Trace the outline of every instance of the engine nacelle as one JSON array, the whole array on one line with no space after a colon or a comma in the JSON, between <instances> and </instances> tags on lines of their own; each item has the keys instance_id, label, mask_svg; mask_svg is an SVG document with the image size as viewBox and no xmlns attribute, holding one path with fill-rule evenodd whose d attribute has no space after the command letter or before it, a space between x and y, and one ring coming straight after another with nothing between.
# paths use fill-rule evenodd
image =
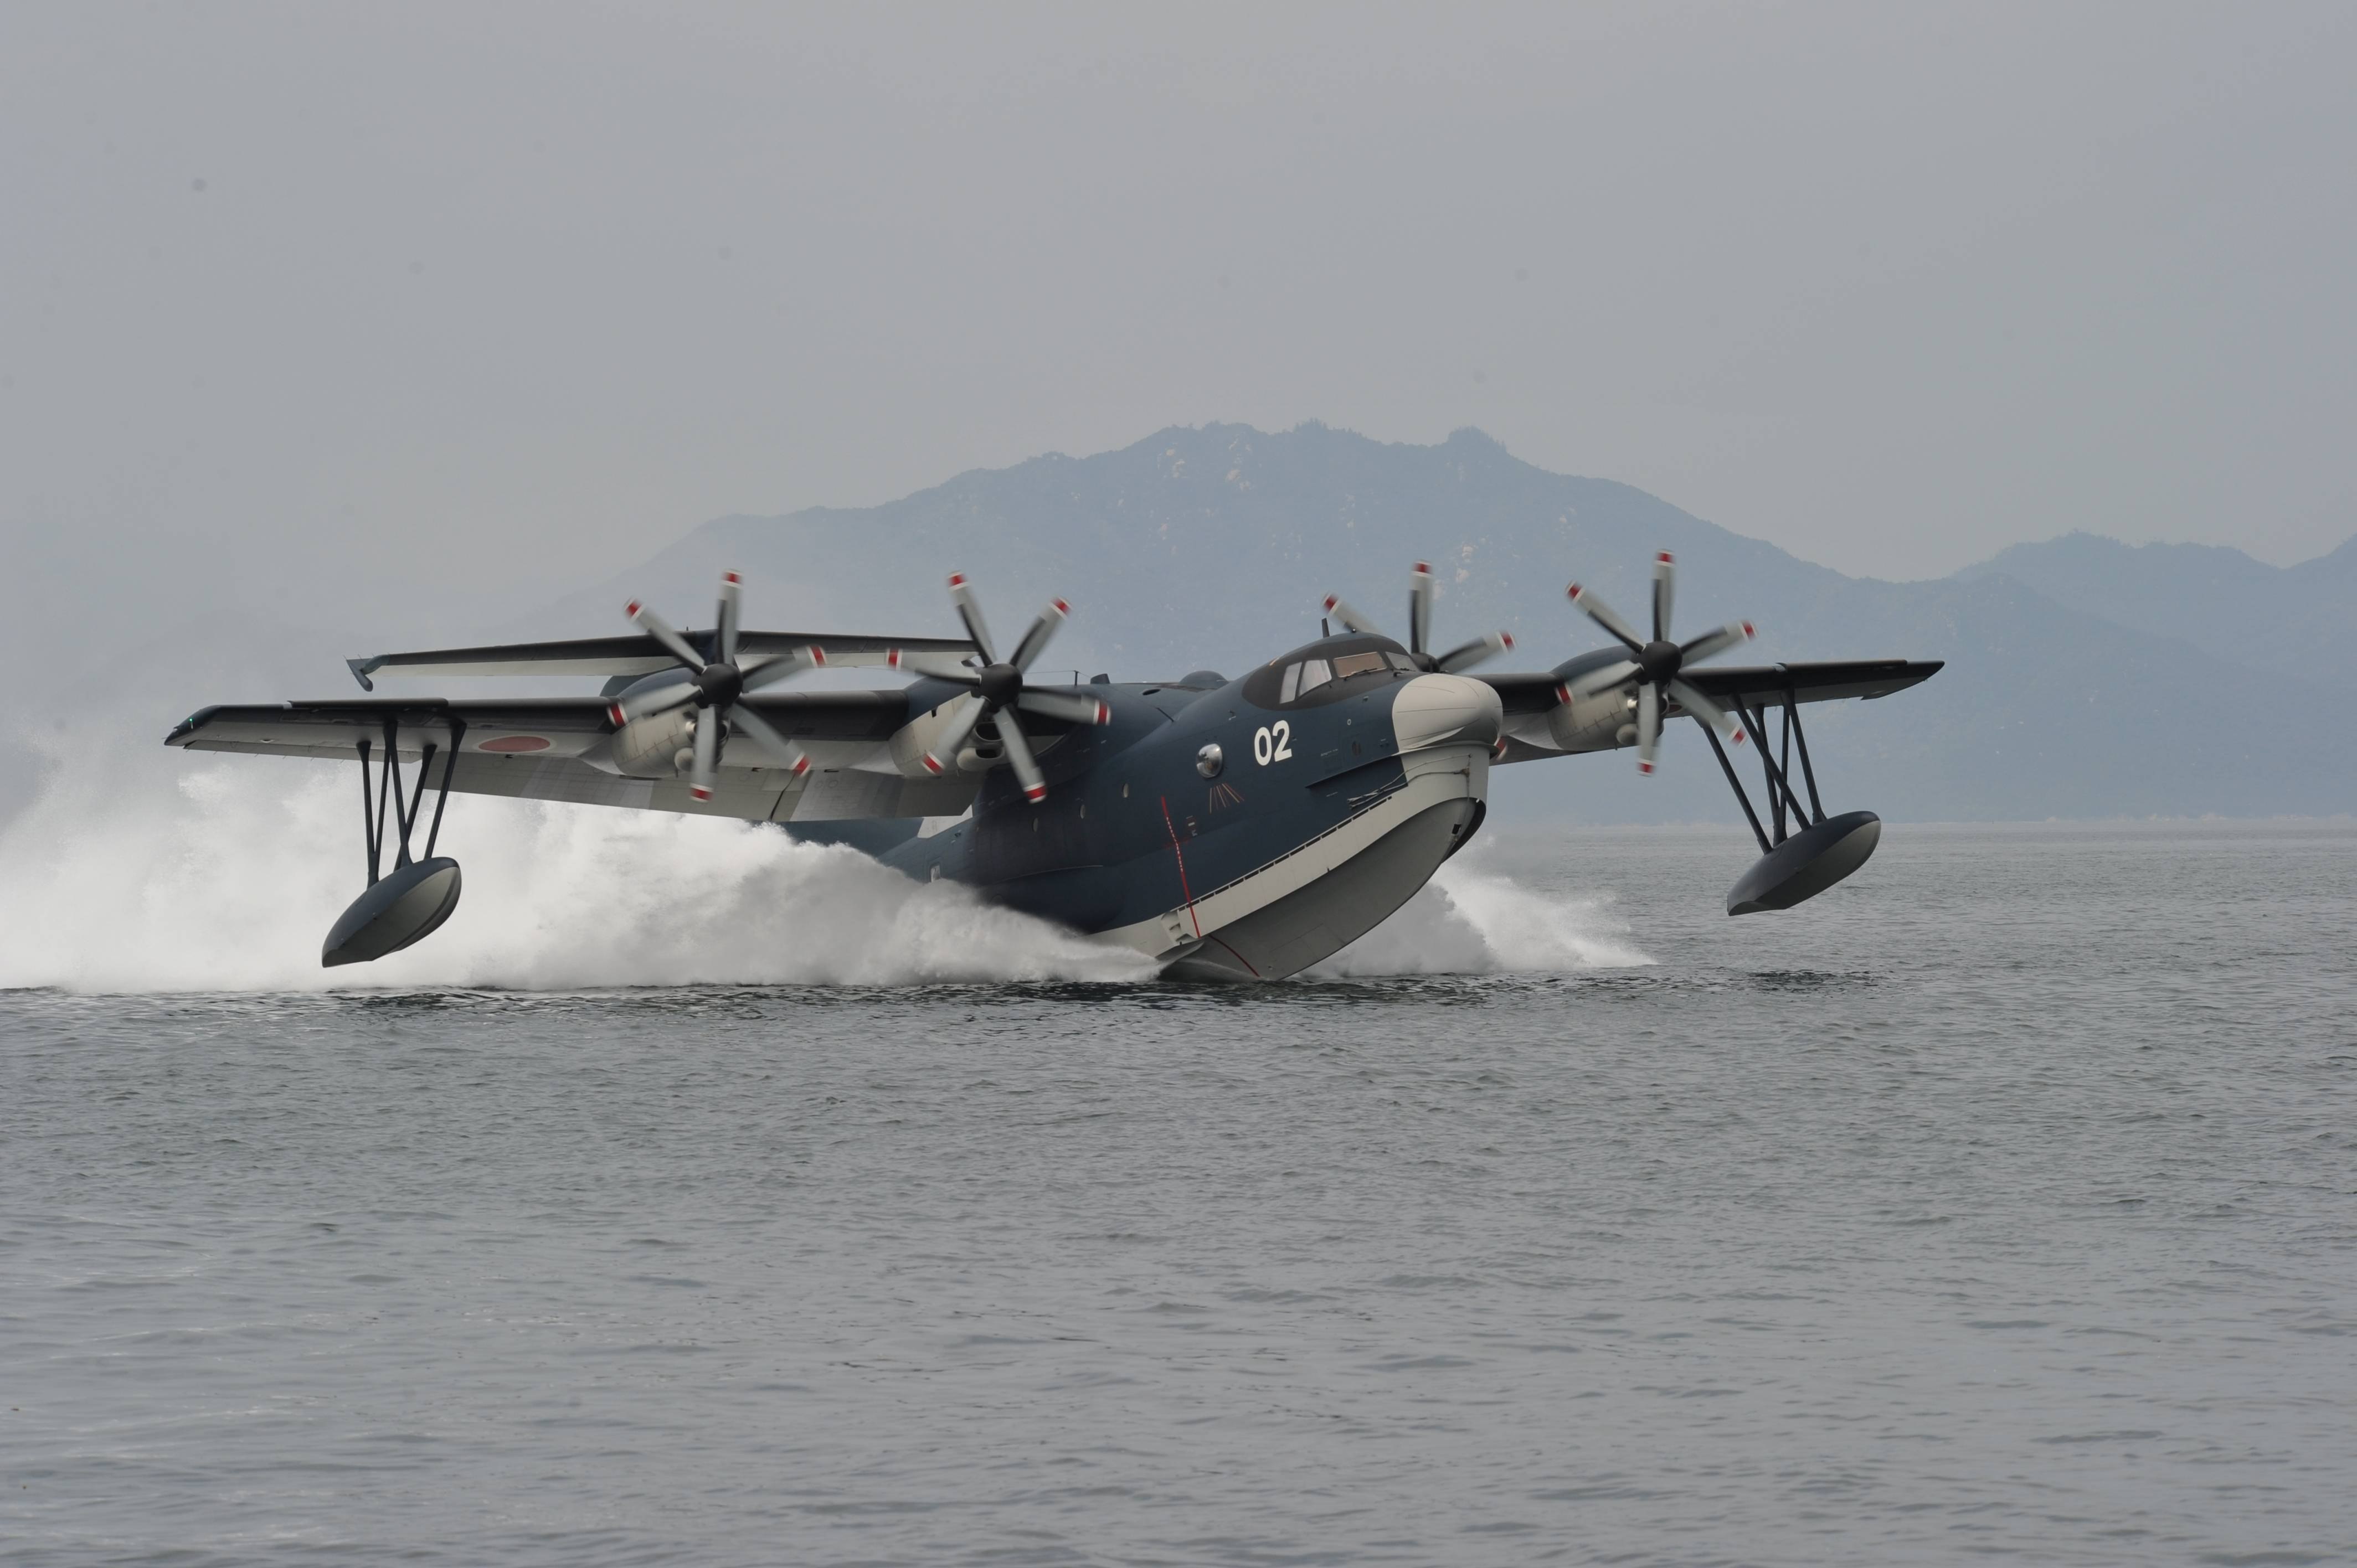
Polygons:
<instances>
[{"instance_id":1,"label":"engine nacelle","mask_svg":"<svg viewBox=\"0 0 2357 1568\"><path fill-rule=\"evenodd\" d=\"M1608 749L1622 743L1620 733L1632 723L1636 704L1634 695L1625 689L1616 688L1558 703L1548 713L1547 721L1551 738L1561 751L1571 752Z\"/></svg>"},{"instance_id":2,"label":"engine nacelle","mask_svg":"<svg viewBox=\"0 0 2357 1568\"><path fill-rule=\"evenodd\" d=\"M681 708L636 719L622 725L610 740L610 754L617 770L627 776L643 778L671 778L680 773L677 759L683 750L692 747L698 714L694 708Z\"/></svg>"},{"instance_id":3,"label":"engine nacelle","mask_svg":"<svg viewBox=\"0 0 2357 1568\"><path fill-rule=\"evenodd\" d=\"M922 779L934 776L923 762L926 755L961 715L963 705L977 699L961 694L948 699L936 707L920 714L893 733L888 746L895 768L904 777ZM988 748L990 756L978 749L979 737L969 736L955 761L962 771L981 771L996 760L996 747Z\"/></svg>"}]
</instances>

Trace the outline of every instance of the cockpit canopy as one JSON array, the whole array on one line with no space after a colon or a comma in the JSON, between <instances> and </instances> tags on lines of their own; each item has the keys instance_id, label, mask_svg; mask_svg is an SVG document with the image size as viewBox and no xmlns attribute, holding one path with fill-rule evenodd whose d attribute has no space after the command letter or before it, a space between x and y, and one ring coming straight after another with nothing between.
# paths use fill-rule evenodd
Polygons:
<instances>
[{"instance_id":1,"label":"cockpit canopy","mask_svg":"<svg viewBox=\"0 0 2357 1568\"><path fill-rule=\"evenodd\" d=\"M1411 678L1420 671L1406 650L1386 638L1361 636L1327 639L1300 648L1261 667L1243 682L1244 700L1263 708L1282 709L1315 706L1340 700L1375 684Z\"/></svg>"}]
</instances>

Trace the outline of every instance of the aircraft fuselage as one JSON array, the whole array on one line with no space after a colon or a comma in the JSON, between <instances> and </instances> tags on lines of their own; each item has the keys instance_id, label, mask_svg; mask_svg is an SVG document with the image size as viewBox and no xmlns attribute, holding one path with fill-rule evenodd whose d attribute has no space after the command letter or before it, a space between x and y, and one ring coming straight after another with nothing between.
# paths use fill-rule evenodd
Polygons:
<instances>
[{"instance_id":1,"label":"aircraft fuselage","mask_svg":"<svg viewBox=\"0 0 2357 1568\"><path fill-rule=\"evenodd\" d=\"M1039 754L1049 789L1042 803L1027 802L1004 769L987 775L969 819L892 850L882 858L911 875L971 885L994 901L1122 942L1183 972L1226 978L1280 978L1332 954L1398 908L1478 827L1485 808L1488 768L1501 722L1496 694L1475 680L1421 671L1397 645L1376 636L1325 638L1215 687L1129 685L1095 687L1113 710L1109 724L1074 730ZM959 693L911 687L911 713Z\"/></svg>"}]
</instances>

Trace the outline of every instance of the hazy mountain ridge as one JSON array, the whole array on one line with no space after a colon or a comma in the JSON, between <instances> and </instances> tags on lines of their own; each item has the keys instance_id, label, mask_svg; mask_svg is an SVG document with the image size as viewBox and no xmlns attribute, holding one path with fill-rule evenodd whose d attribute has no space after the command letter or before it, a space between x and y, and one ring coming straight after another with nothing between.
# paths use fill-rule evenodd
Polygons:
<instances>
[{"instance_id":1,"label":"hazy mountain ridge","mask_svg":"<svg viewBox=\"0 0 2357 1568\"><path fill-rule=\"evenodd\" d=\"M2273 671L2065 602L2079 579L2031 585L2039 558L2017 553L1947 579L1903 584L1848 577L1706 521L1623 483L1544 472L1473 430L1430 446L1385 444L1314 424L1275 435L1235 424L1168 429L1122 450L1079 458L1051 454L1001 470L975 470L885 506L719 519L640 566L533 618L535 635L619 630L619 606L639 594L701 624L724 564L747 572L749 618L770 628L954 633L942 580L953 569L974 576L998 638L1010 642L1051 592L1075 607L1049 662L1146 680L1209 666L1232 674L1314 634L1322 593L1335 590L1404 635L1406 570L1415 558L1433 561L1441 579L1436 636L1446 643L1503 626L1522 645L1497 668L1544 668L1602 640L1562 594L1575 574L1633 618L1643 614L1652 552L1670 548L1682 568L1674 626L1683 636L1741 616L1761 626L1750 660L1902 655L1949 661L1932 682L1883 703L1819 709L1812 723L1829 796L1900 817L1968 819L2341 812L2352 809L2357 748L2332 726L2281 720L2328 710L2340 695L2313 673ZM1641 783L1620 757L1544 765L1501 773L1501 800L1606 821L1728 819L1723 782L1697 737L1674 735L1666 778Z\"/></svg>"},{"instance_id":2,"label":"hazy mountain ridge","mask_svg":"<svg viewBox=\"0 0 2357 1568\"><path fill-rule=\"evenodd\" d=\"M2229 546L2156 543L2134 547L2099 535L2075 532L2052 541L2015 545L1955 575L1960 578L2009 575L2055 601L2132 628L2184 640L2212 656L2323 684L2357 689L2357 657L2352 654L2348 629L2357 622L2357 536L2326 555L2288 567L2274 567Z\"/></svg>"}]
</instances>

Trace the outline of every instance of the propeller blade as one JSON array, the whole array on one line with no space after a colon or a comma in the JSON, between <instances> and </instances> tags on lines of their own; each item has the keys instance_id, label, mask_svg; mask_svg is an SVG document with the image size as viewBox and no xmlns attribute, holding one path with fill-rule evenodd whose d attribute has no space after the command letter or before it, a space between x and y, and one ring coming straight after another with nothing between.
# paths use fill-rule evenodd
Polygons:
<instances>
[{"instance_id":1,"label":"propeller blade","mask_svg":"<svg viewBox=\"0 0 2357 1568\"><path fill-rule=\"evenodd\" d=\"M758 663L742 672L741 691L751 692L777 683L804 670L823 667L826 662L824 650L813 644L801 650Z\"/></svg>"},{"instance_id":2,"label":"propeller blade","mask_svg":"<svg viewBox=\"0 0 2357 1568\"><path fill-rule=\"evenodd\" d=\"M758 744L781 760L797 779L806 776L812 766L810 758L801 746L778 730L764 718L742 703L730 706L728 713L729 721Z\"/></svg>"},{"instance_id":3,"label":"propeller blade","mask_svg":"<svg viewBox=\"0 0 2357 1568\"><path fill-rule=\"evenodd\" d=\"M1026 633L1008 660L1018 671L1028 671L1070 613L1069 604L1060 598L1053 598L1047 608Z\"/></svg>"},{"instance_id":4,"label":"propeller blade","mask_svg":"<svg viewBox=\"0 0 2357 1568\"><path fill-rule=\"evenodd\" d=\"M1641 652L1643 645L1629 624L1582 585L1576 582L1568 585L1567 596L1576 606L1633 651Z\"/></svg>"},{"instance_id":5,"label":"propeller blade","mask_svg":"<svg viewBox=\"0 0 2357 1568\"><path fill-rule=\"evenodd\" d=\"M705 661L677 631L651 608L638 601L633 601L625 607L630 619L652 637L690 670L701 673L705 667Z\"/></svg>"},{"instance_id":6,"label":"propeller blade","mask_svg":"<svg viewBox=\"0 0 2357 1568\"><path fill-rule=\"evenodd\" d=\"M701 690L692 682L681 682L632 693L610 702L608 710L618 725L640 718L685 706L697 700Z\"/></svg>"},{"instance_id":7,"label":"propeller blade","mask_svg":"<svg viewBox=\"0 0 2357 1568\"><path fill-rule=\"evenodd\" d=\"M984 714L986 705L979 697L961 698L962 708L923 757L923 764L931 774L941 775L953 766L959 751Z\"/></svg>"},{"instance_id":8,"label":"propeller blade","mask_svg":"<svg viewBox=\"0 0 2357 1568\"><path fill-rule=\"evenodd\" d=\"M1746 738L1746 732L1740 725L1697 688L1684 680L1673 679L1668 684L1668 693L1689 714L1717 731L1729 745L1741 746Z\"/></svg>"},{"instance_id":9,"label":"propeller blade","mask_svg":"<svg viewBox=\"0 0 2357 1568\"><path fill-rule=\"evenodd\" d=\"M962 656L942 652L924 652L888 649L885 662L889 668L912 673L973 683L974 671Z\"/></svg>"},{"instance_id":10,"label":"propeller blade","mask_svg":"<svg viewBox=\"0 0 2357 1568\"><path fill-rule=\"evenodd\" d=\"M1654 641L1668 640L1674 588L1674 562L1671 552L1662 551L1657 553L1652 574L1652 626Z\"/></svg>"},{"instance_id":11,"label":"propeller blade","mask_svg":"<svg viewBox=\"0 0 2357 1568\"><path fill-rule=\"evenodd\" d=\"M1080 724L1103 725L1110 722L1111 709L1103 700L1063 690L1027 688L1017 697L1016 705L1025 712Z\"/></svg>"},{"instance_id":12,"label":"propeller blade","mask_svg":"<svg viewBox=\"0 0 2357 1568\"><path fill-rule=\"evenodd\" d=\"M1347 630L1362 635L1382 635L1379 627L1337 596L1328 595L1323 602L1324 610L1329 616L1341 622Z\"/></svg>"},{"instance_id":13,"label":"propeller blade","mask_svg":"<svg viewBox=\"0 0 2357 1568\"><path fill-rule=\"evenodd\" d=\"M1426 653L1428 644L1435 585L1431 568L1427 563L1416 562L1411 575L1409 652L1419 657Z\"/></svg>"},{"instance_id":14,"label":"propeller blade","mask_svg":"<svg viewBox=\"0 0 2357 1568\"><path fill-rule=\"evenodd\" d=\"M1621 685L1639 672L1641 667L1632 661L1621 660L1587 672L1564 687L1566 701L1585 697Z\"/></svg>"},{"instance_id":15,"label":"propeller blade","mask_svg":"<svg viewBox=\"0 0 2357 1568\"><path fill-rule=\"evenodd\" d=\"M721 717L716 712L707 711L697 718L694 742L694 769L691 781L691 795L697 801L707 801L712 798L718 759Z\"/></svg>"},{"instance_id":16,"label":"propeller blade","mask_svg":"<svg viewBox=\"0 0 2357 1568\"><path fill-rule=\"evenodd\" d=\"M740 611L741 576L730 569L722 574L716 624L717 656L720 660L732 665L736 663Z\"/></svg>"},{"instance_id":17,"label":"propeller blade","mask_svg":"<svg viewBox=\"0 0 2357 1568\"><path fill-rule=\"evenodd\" d=\"M985 664L997 663L995 648L968 581L963 573L954 573L948 579L951 596L972 640Z\"/></svg>"},{"instance_id":18,"label":"propeller blade","mask_svg":"<svg viewBox=\"0 0 2357 1568\"><path fill-rule=\"evenodd\" d=\"M1511 634L1500 631L1460 646L1439 655L1434 661L1434 668L1440 672L1454 672L1472 667L1514 647Z\"/></svg>"},{"instance_id":19,"label":"propeller blade","mask_svg":"<svg viewBox=\"0 0 2357 1568\"><path fill-rule=\"evenodd\" d=\"M1638 764L1641 776L1654 774L1661 724L1661 703L1659 688L1650 681L1639 686L1638 744Z\"/></svg>"},{"instance_id":20,"label":"propeller blade","mask_svg":"<svg viewBox=\"0 0 2357 1568\"><path fill-rule=\"evenodd\" d=\"M1047 794L1044 779L1026 736L1013 711L1002 708L994 716L1007 760L1028 800L1034 804L1041 802Z\"/></svg>"},{"instance_id":21,"label":"propeller blade","mask_svg":"<svg viewBox=\"0 0 2357 1568\"><path fill-rule=\"evenodd\" d=\"M1682 662L1690 663L1708 659L1752 639L1757 634L1752 622L1738 621L1704 634L1682 645Z\"/></svg>"}]
</instances>

